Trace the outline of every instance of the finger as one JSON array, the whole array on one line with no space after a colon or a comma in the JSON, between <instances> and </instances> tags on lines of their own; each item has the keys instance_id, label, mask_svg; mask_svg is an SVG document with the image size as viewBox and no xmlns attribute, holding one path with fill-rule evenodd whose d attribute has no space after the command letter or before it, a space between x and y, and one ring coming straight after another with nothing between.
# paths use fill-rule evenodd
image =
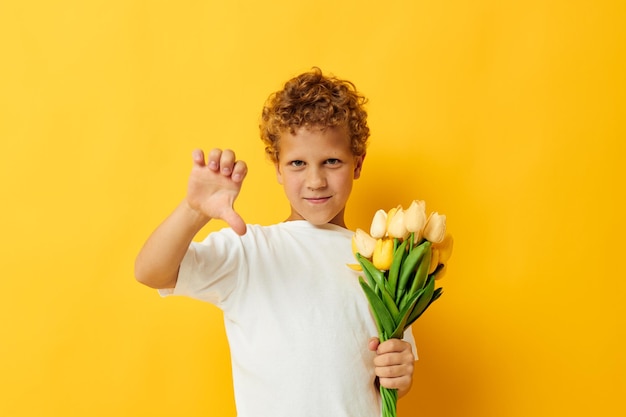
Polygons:
<instances>
[{"instance_id":1,"label":"finger","mask_svg":"<svg viewBox=\"0 0 626 417\"><path fill-rule=\"evenodd\" d=\"M377 353L382 354L394 352L401 352L411 350L411 345L407 342L403 340L399 339L390 339L378 345Z\"/></svg>"},{"instance_id":2,"label":"finger","mask_svg":"<svg viewBox=\"0 0 626 417\"><path fill-rule=\"evenodd\" d=\"M412 364L405 364L401 365L398 365L382 367L375 367L375 374L380 378L400 378L412 375L413 371L413 367Z\"/></svg>"},{"instance_id":3,"label":"finger","mask_svg":"<svg viewBox=\"0 0 626 417\"><path fill-rule=\"evenodd\" d=\"M208 159L208 168L214 171L219 171L220 167L219 165L222 152L221 149L213 149L209 152Z\"/></svg>"},{"instance_id":4,"label":"finger","mask_svg":"<svg viewBox=\"0 0 626 417\"><path fill-rule=\"evenodd\" d=\"M220 171L223 175L230 176L233 171L236 159L233 151L229 149L225 149L222 153L219 161Z\"/></svg>"},{"instance_id":5,"label":"finger","mask_svg":"<svg viewBox=\"0 0 626 417\"><path fill-rule=\"evenodd\" d=\"M368 349L371 351L377 351L378 347L380 344L379 338L375 337L371 337L368 343Z\"/></svg>"},{"instance_id":6,"label":"finger","mask_svg":"<svg viewBox=\"0 0 626 417\"><path fill-rule=\"evenodd\" d=\"M194 166L200 167L204 167L205 166L205 162L204 153L201 149L195 149L192 153L192 159Z\"/></svg>"},{"instance_id":7,"label":"finger","mask_svg":"<svg viewBox=\"0 0 626 417\"><path fill-rule=\"evenodd\" d=\"M236 161L234 165L233 170L231 177L233 181L238 182L242 182L247 174L247 166L245 162L243 161Z\"/></svg>"},{"instance_id":8,"label":"finger","mask_svg":"<svg viewBox=\"0 0 626 417\"><path fill-rule=\"evenodd\" d=\"M405 389L412 385L412 377L408 376L403 376L401 377L388 378L384 377L379 377L379 381L380 385L388 389Z\"/></svg>"},{"instance_id":9,"label":"finger","mask_svg":"<svg viewBox=\"0 0 626 417\"><path fill-rule=\"evenodd\" d=\"M223 220L239 235L244 235L247 229L244 221L239 214L238 214L233 210L226 212L225 214L222 220Z\"/></svg>"},{"instance_id":10,"label":"finger","mask_svg":"<svg viewBox=\"0 0 626 417\"><path fill-rule=\"evenodd\" d=\"M411 351L407 352L404 351L399 353L396 352L392 353L378 354L374 359L374 365L377 367L382 367L413 364L416 361Z\"/></svg>"}]
</instances>

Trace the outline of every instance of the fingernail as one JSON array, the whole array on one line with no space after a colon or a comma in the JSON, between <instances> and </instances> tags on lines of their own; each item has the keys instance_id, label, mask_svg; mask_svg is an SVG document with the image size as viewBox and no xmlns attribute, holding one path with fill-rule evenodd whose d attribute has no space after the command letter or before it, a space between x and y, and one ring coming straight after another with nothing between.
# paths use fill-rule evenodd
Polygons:
<instances>
[{"instance_id":1,"label":"fingernail","mask_svg":"<svg viewBox=\"0 0 626 417\"><path fill-rule=\"evenodd\" d=\"M209 167L212 169L216 169L217 167L217 163L214 161L210 161L209 163Z\"/></svg>"}]
</instances>

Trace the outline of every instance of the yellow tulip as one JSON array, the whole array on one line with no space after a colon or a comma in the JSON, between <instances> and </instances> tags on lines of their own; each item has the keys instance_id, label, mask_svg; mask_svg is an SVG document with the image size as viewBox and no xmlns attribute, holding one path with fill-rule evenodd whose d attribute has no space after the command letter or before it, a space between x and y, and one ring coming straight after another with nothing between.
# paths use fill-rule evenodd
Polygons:
<instances>
[{"instance_id":1,"label":"yellow tulip","mask_svg":"<svg viewBox=\"0 0 626 417\"><path fill-rule=\"evenodd\" d=\"M359 264L346 264L349 269L350 267L350 269L358 272L362 272L363 270L362 266Z\"/></svg>"},{"instance_id":2,"label":"yellow tulip","mask_svg":"<svg viewBox=\"0 0 626 417\"><path fill-rule=\"evenodd\" d=\"M386 234L387 213L384 210L380 209L375 214L371 224L370 230L370 234L373 238L378 239L384 238Z\"/></svg>"},{"instance_id":3,"label":"yellow tulip","mask_svg":"<svg viewBox=\"0 0 626 417\"><path fill-rule=\"evenodd\" d=\"M390 221L393 217L397 211L400 207L401 206L397 206L397 207L392 208L385 214L387 214L386 219L386 227L388 228Z\"/></svg>"},{"instance_id":4,"label":"yellow tulip","mask_svg":"<svg viewBox=\"0 0 626 417\"><path fill-rule=\"evenodd\" d=\"M409 207L405 212L404 219L406 229L411 233L420 234L418 241L421 239L421 234L424 227L426 223L426 219L425 202L422 200L414 200Z\"/></svg>"},{"instance_id":5,"label":"yellow tulip","mask_svg":"<svg viewBox=\"0 0 626 417\"><path fill-rule=\"evenodd\" d=\"M378 239L376 242L376 246L373 253L372 262L375 267L380 270L388 270L391 266L393 258L393 239L386 238L384 239Z\"/></svg>"},{"instance_id":6,"label":"yellow tulip","mask_svg":"<svg viewBox=\"0 0 626 417\"><path fill-rule=\"evenodd\" d=\"M436 269L440 262L440 255L439 250L435 248L431 248L431 258L428 273L429 275L433 273Z\"/></svg>"},{"instance_id":7,"label":"yellow tulip","mask_svg":"<svg viewBox=\"0 0 626 417\"><path fill-rule=\"evenodd\" d=\"M387 221L387 231L388 235L392 238L405 239L409 236L410 232L406 229L405 222L405 213L401 207L391 210L388 214Z\"/></svg>"},{"instance_id":8,"label":"yellow tulip","mask_svg":"<svg viewBox=\"0 0 626 417\"><path fill-rule=\"evenodd\" d=\"M450 258L452 253L453 245L453 238L450 233L446 233L442 241L431 246L439 251L439 263L446 264Z\"/></svg>"},{"instance_id":9,"label":"yellow tulip","mask_svg":"<svg viewBox=\"0 0 626 417\"><path fill-rule=\"evenodd\" d=\"M435 279L436 281L442 278L443 278L447 271L447 265L443 265L441 269L439 271L435 277Z\"/></svg>"},{"instance_id":10,"label":"yellow tulip","mask_svg":"<svg viewBox=\"0 0 626 417\"><path fill-rule=\"evenodd\" d=\"M377 241L366 232L361 229L357 228L355 233L352 239L352 250L354 254L359 253L366 258L371 259L375 249Z\"/></svg>"},{"instance_id":11,"label":"yellow tulip","mask_svg":"<svg viewBox=\"0 0 626 417\"><path fill-rule=\"evenodd\" d=\"M437 212L433 212L429 217L424 228L423 236L429 241L433 243L440 243L443 239L445 235L446 231L446 216L438 214Z\"/></svg>"}]
</instances>

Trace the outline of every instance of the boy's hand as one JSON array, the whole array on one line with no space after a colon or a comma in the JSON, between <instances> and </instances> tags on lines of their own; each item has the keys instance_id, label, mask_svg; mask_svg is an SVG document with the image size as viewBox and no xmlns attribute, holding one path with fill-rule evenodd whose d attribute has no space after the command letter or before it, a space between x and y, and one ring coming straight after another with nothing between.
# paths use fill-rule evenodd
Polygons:
<instances>
[{"instance_id":1,"label":"boy's hand","mask_svg":"<svg viewBox=\"0 0 626 417\"><path fill-rule=\"evenodd\" d=\"M406 341L399 339L391 339L381 343L378 338L374 337L369 342L368 347L370 351L375 351L377 355L374 359L375 373L379 380L380 385L386 388L393 389L398 389L399 396L402 396L408 392L411 387L415 360L411 345Z\"/></svg>"},{"instance_id":2,"label":"boy's hand","mask_svg":"<svg viewBox=\"0 0 626 417\"><path fill-rule=\"evenodd\" d=\"M237 161L234 152L230 150L213 149L209 153L206 163L203 150L195 150L192 155L193 161L193 167L189 179L187 197L188 206L202 216L210 218L222 219L239 235L245 234L246 230L245 222L233 209L234 202L240 191L242 183L247 173L247 167L244 161Z\"/></svg>"}]
</instances>

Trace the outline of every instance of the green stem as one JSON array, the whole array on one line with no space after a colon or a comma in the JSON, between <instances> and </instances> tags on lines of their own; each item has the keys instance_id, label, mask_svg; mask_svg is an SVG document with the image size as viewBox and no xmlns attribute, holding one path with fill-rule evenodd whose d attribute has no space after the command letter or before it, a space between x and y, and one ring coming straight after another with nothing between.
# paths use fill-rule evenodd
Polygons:
<instances>
[{"instance_id":1,"label":"green stem","mask_svg":"<svg viewBox=\"0 0 626 417\"><path fill-rule=\"evenodd\" d=\"M380 391L382 402L382 417L397 417L397 411L398 389L390 389L380 386Z\"/></svg>"}]
</instances>

